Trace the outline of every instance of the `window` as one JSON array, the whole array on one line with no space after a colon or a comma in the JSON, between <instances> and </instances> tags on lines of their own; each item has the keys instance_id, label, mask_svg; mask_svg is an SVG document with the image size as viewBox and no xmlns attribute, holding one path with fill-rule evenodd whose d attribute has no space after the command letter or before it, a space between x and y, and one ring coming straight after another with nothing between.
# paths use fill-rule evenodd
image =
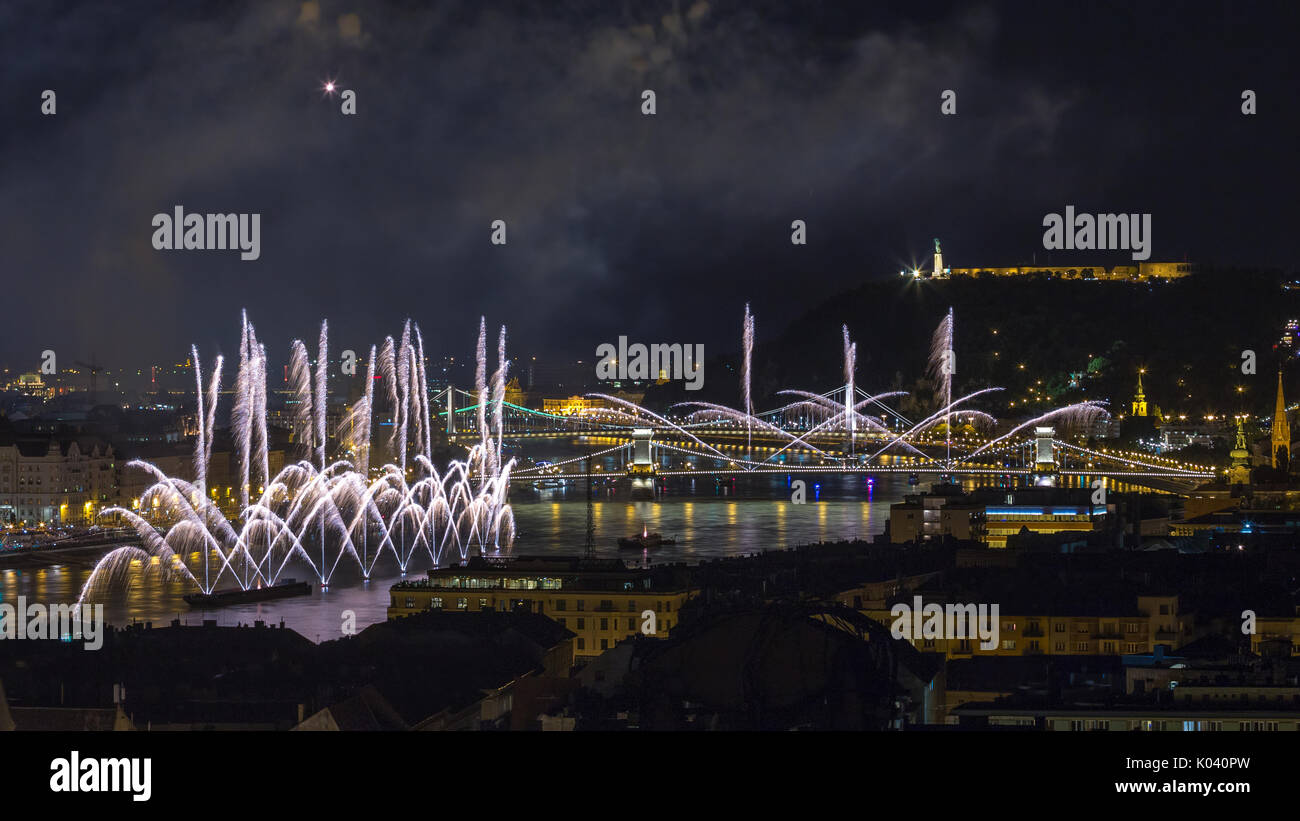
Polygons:
<instances>
[{"instance_id":1,"label":"window","mask_svg":"<svg viewBox=\"0 0 1300 821\"><path fill-rule=\"evenodd\" d=\"M578 599L576 605L577 611L581 612L585 610L585 600L581 599Z\"/></svg>"},{"instance_id":2,"label":"window","mask_svg":"<svg viewBox=\"0 0 1300 821\"><path fill-rule=\"evenodd\" d=\"M635 623L635 618L629 617L627 621L627 629L630 631L635 631L636 628Z\"/></svg>"},{"instance_id":3,"label":"window","mask_svg":"<svg viewBox=\"0 0 1300 821\"><path fill-rule=\"evenodd\" d=\"M1016 642L1012 640L1004 640L1002 643L1002 650L1014 650L1016 647Z\"/></svg>"},{"instance_id":4,"label":"window","mask_svg":"<svg viewBox=\"0 0 1300 821\"><path fill-rule=\"evenodd\" d=\"M577 646L579 650L585 649L585 639L580 636L577 640Z\"/></svg>"},{"instance_id":5,"label":"window","mask_svg":"<svg viewBox=\"0 0 1300 821\"><path fill-rule=\"evenodd\" d=\"M405 604L406 608L415 608L415 599L411 596L407 596L405 599Z\"/></svg>"},{"instance_id":6,"label":"window","mask_svg":"<svg viewBox=\"0 0 1300 821\"><path fill-rule=\"evenodd\" d=\"M1077 642L1075 646L1076 651L1080 652L1084 652L1088 651L1089 647L1089 642Z\"/></svg>"},{"instance_id":7,"label":"window","mask_svg":"<svg viewBox=\"0 0 1300 821\"><path fill-rule=\"evenodd\" d=\"M628 612L636 612L636 604L635 600L629 599L627 608Z\"/></svg>"},{"instance_id":8,"label":"window","mask_svg":"<svg viewBox=\"0 0 1300 821\"><path fill-rule=\"evenodd\" d=\"M462 610L466 610L468 606L468 602L467 598L461 597L463 598L457 598L457 609Z\"/></svg>"},{"instance_id":9,"label":"window","mask_svg":"<svg viewBox=\"0 0 1300 821\"><path fill-rule=\"evenodd\" d=\"M608 630L608 618L600 618L600 629L603 631Z\"/></svg>"},{"instance_id":10,"label":"window","mask_svg":"<svg viewBox=\"0 0 1300 821\"><path fill-rule=\"evenodd\" d=\"M488 609L488 598L479 598L479 609L481 610Z\"/></svg>"},{"instance_id":11,"label":"window","mask_svg":"<svg viewBox=\"0 0 1300 821\"><path fill-rule=\"evenodd\" d=\"M1065 624L1062 622L1057 622L1054 626L1054 632L1065 632Z\"/></svg>"},{"instance_id":12,"label":"window","mask_svg":"<svg viewBox=\"0 0 1300 821\"><path fill-rule=\"evenodd\" d=\"M585 629L585 618L578 618L577 623L578 629Z\"/></svg>"},{"instance_id":13,"label":"window","mask_svg":"<svg viewBox=\"0 0 1300 821\"><path fill-rule=\"evenodd\" d=\"M1159 614L1163 616L1165 615L1169 615L1169 604L1163 604L1159 606Z\"/></svg>"},{"instance_id":14,"label":"window","mask_svg":"<svg viewBox=\"0 0 1300 821\"><path fill-rule=\"evenodd\" d=\"M561 612L566 611L566 600L559 599L554 601L554 610Z\"/></svg>"},{"instance_id":15,"label":"window","mask_svg":"<svg viewBox=\"0 0 1300 821\"><path fill-rule=\"evenodd\" d=\"M602 651L603 650L608 649L608 640L603 638L600 641Z\"/></svg>"},{"instance_id":16,"label":"window","mask_svg":"<svg viewBox=\"0 0 1300 821\"><path fill-rule=\"evenodd\" d=\"M430 609L437 610L441 610L443 606L443 602L441 597L432 597L430 605Z\"/></svg>"}]
</instances>

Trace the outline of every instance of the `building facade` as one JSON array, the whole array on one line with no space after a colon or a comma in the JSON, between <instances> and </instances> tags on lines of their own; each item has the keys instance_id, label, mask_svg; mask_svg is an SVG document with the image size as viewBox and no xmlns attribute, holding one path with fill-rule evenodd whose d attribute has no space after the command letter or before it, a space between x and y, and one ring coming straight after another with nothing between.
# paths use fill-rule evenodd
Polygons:
<instances>
[{"instance_id":1,"label":"building facade","mask_svg":"<svg viewBox=\"0 0 1300 821\"><path fill-rule=\"evenodd\" d=\"M389 619L397 618L426 610L522 610L544 614L575 634L574 655L581 659L599 655L621 641L639 633L665 638L676 624L681 606L698 592L685 585L682 568L629 568L620 560L581 559L574 557L522 557L489 561L477 556L466 565L431 569L426 580L396 583L390 590Z\"/></svg>"},{"instance_id":2,"label":"building facade","mask_svg":"<svg viewBox=\"0 0 1300 821\"><path fill-rule=\"evenodd\" d=\"M1190 633L1190 619L1179 611L1178 596L1137 596L1135 607L1112 613L1086 613L1064 604L1058 613L998 613L997 647L984 650L978 635L967 638L929 638L914 636L908 640L920 651L942 653L948 659L987 655L1001 656L1055 655L1066 656L1128 655L1152 652L1157 645L1182 646ZM887 627L893 624L895 617L889 607L858 607L864 614ZM860 590L850 590L835 597L848 607L862 601Z\"/></svg>"},{"instance_id":3,"label":"building facade","mask_svg":"<svg viewBox=\"0 0 1300 821\"><path fill-rule=\"evenodd\" d=\"M11 441L0 445L0 523L8 525L92 525L102 508L113 503L116 495L115 476L118 465L111 445L87 439L36 439Z\"/></svg>"},{"instance_id":4,"label":"building facade","mask_svg":"<svg viewBox=\"0 0 1300 821\"><path fill-rule=\"evenodd\" d=\"M1036 265L1003 267L947 268L945 276L990 276L1003 277L1043 275L1065 279L1141 282L1155 280L1171 280L1183 278L1194 273L1196 265L1189 263L1157 262L1142 262L1136 265L1118 265L1110 267L1092 265L1056 266L1040 266Z\"/></svg>"}]
</instances>

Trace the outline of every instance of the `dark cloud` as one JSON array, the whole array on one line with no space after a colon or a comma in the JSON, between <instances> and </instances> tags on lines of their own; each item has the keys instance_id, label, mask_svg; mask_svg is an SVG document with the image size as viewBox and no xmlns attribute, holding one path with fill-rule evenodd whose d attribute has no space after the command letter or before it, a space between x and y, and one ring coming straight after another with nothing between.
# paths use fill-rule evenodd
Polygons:
<instances>
[{"instance_id":1,"label":"dark cloud","mask_svg":"<svg viewBox=\"0 0 1300 821\"><path fill-rule=\"evenodd\" d=\"M1294 76L1284 32L1295 30L1292 8L1257 5L1249 19L1228 7L1201 17L1103 2L1047 9L1041 4L931 6L905 15L844 4L748 2L350 4L279 2L83 4L20 3L0 10L0 98L8 123L0 138L0 226L9 324L0 356L21 365L49 346L127 366L171 359L191 343L232 350L239 309L246 306L275 357L327 315L339 344L362 346L416 318L431 349L468 353L480 312L510 326L516 351L586 354L613 335L733 346L743 301L754 301L761 328L776 329L799 310L865 278L886 276L941 235L953 265L1020 261L1041 248L1041 215L1064 208L1153 212L1156 257L1290 265L1284 212L1294 185ZM241 263L235 253L157 252L149 245L151 216L180 203L188 210L262 213L262 257ZM318 87L328 77L358 92L358 117L344 117ZM1241 88L1261 93L1257 119L1236 113ZM510 226L507 247L489 246L489 223L499 217ZM810 246L789 246L790 220L808 221ZM939 93L958 90L958 117L939 116ZM58 116L38 115L43 88L59 92ZM644 87L657 92L657 116L638 112Z\"/></svg>"}]
</instances>

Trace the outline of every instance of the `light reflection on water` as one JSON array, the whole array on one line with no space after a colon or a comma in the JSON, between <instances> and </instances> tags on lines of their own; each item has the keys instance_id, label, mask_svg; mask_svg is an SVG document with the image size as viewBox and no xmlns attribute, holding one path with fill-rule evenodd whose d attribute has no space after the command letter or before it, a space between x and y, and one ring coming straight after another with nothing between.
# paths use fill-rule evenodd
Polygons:
<instances>
[{"instance_id":1,"label":"light reflection on water","mask_svg":"<svg viewBox=\"0 0 1300 821\"><path fill-rule=\"evenodd\" d=\"M646 529L677 539L677 544L651 552L652 563L689 562L826 541L867 538L884 530L889 506L914 490L901 475L878 475L871 484L864 475L803 475L808 500L803 505L792 505L788 474L773 474L717 483L712 477L676 478L658 500L631 500L627 481L597 493L593 514L595 552L600 557L638 560L642 554L617 550L617 539ZM402 578L391 556L379 561L371 581L362 580L358 571L341 564L328 591L313 589L313 595L223 608L205 613L191 609L182 596L193 591L178 582L139 581L104 602L106 620L116 625L150 621L162 627L176 617L191 624L210 617L225 625L281 622L315 642L341 636L345 610L354 612L357 630L386 618L389 586ZM581 555L584 551L588 519L583 486L538 490L525 481L517 481L510 494L518 532L513 554ZM93 559L87 555L83 563L22 570L0 570L0 601L15 603L18 596L48 604L74 601L89 575ZM314 575L306 565L292 563L282 577L310 581ZM421 577L429 565L413 559L408 577Z\"/></svg>"},{"instance_id":2,"label":"light reflection on water","mask_svg":"<svg viewBox=\"0 0 1300 821\"><path fill-rule=\"evenodd\" d=\"M877 480L875 490L868 494L863 477L833 476L823 483L820 502L810 482L806 505L791 505L784 475L773 479L772 488L715 489L713 479L672 487L661 501L630 501L625 490L599 494L593 508L596 555L638 560L641 553L617 550L617 538L648 530L677 538L677 544L651 552L652 563L699 560L823 541L868 536L883 530L890 501L896 501L908 490L904 480ZM389 586L401 578L394 562L386 556L376 567L374 579L367 583L342 568L327 591L314 590L311 596L220 608L205 615L227 625L261 620L284 623L314 641L341 636L344 610L354 611L358 629L386 618ZM579 488L538 491L523 486L511 492L518 532L514 554L582 554L585 546L587 521L585 495ZM176 617L196 624L205 614L190 609L181 597L192 590L177 582L139 581L104 603L106 620L117 625L144 620L161 627ZM17 570L0 570L0 601L14 603L20 594L30 602L57 603L74 601L90 572L89 557L86 564ZM284 575L310 581L309 567L291 565ZM420 577L429 565L414 561L408 577ZM895 492L882 492L879 487L888 481Z\"/></svg>"}]
</instances>

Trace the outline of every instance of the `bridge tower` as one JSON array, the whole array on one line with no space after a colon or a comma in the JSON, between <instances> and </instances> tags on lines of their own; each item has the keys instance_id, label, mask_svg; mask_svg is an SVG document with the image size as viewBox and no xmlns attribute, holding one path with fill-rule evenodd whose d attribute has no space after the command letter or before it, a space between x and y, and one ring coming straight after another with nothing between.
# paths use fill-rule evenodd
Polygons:
<instances>
[{"instance_id":1,"label":"bridge tower","mask_svg":"<svg viewBox=\"0 0 1300 821\"><path fill-rule=\"evenodd\" d=\"M454 414L455 410L454 401L455 387L449 383L447 389L447 413L446 434L456 434Z\"/></svg>"},{"instance_id":2,"label":"bridge tower","mask_svg":"<svg viewBox=\"0 0 1300 821\"><path fill-rule=\"evenodd\" d=\"M656 468L653 457L652 439L654 430L650 428L635 428L632 432L633 441L632 450L632 459L627 468L627 472L632 481L631 496L632 500L654 500L654 479Z\"/></svg>"},{"instance_id":3,"label":"bridge tower","mask_svg":"<svg viewBox=\"0 0 1300 821\"><path fill-rule=\"evenodd\" d=\"M655 471L655 464L653 458L652 446L653 428L637 428L632 431L633 444L632 449L632 459L628 469L629 475L652 475Z\"/></svg>"},{"instance_id":4,"label":"bridge tower","mask_svg":"<svg viewBox=\"0 0 1300 821\"><path fill-rule=\"evenodd\" d=\"M1057 477L1057 468L1053 446L1055 430L1050 426L1036 426L1035 431L1035 460L1032 477L1035 486L1055 486Z\"/></svg>"}]
</instances>

